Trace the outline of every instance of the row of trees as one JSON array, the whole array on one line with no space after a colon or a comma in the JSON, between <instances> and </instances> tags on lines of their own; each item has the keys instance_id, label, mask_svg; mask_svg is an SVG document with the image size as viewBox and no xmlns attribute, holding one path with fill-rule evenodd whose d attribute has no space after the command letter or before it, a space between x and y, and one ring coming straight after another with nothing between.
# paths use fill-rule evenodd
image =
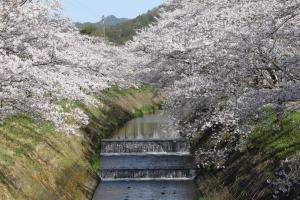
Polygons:
<instances>
[{"instance_id":1,"label":"row of trees","mask_svg":"<svg viewBox=\"0 0 300 200\"><path fill-rule=\"evenodd\" d=\"M202 143L196 151L198 166L221 168L231 154L243 148L253 124L251 123L259 116L261 108L267 105L273 107L279 119L290 101L294 101L300 98L300 45L299 41L300 29L300 0L165 0L165 6L160 9L161 15L157 23L138 33L131 42L122 47L111 46L98 39L82 36L70 21L63 16L60 0L0 0L0 115L1 119L18 112L39 116L52 122L61 130L67 133L75 133L77 126L64 123L64 115L57 106L61 100L79 101L89 104L99 104L92 95L112 85L133 86L138 83L155 85L168 93L167 109L171 112L183 135L192 138L198 137ZM88 123L88 119L81 110L74 110L73 115L83 124ZM290 163L299 164L299 159L295 158Z\"/></svg>"},{"instance_id":2,"label":"row of trees","mask_svg":"<svg viewBox=\"0 0 300 200\"><path fill-rule=\"evenodd\" d=\"M58 103L62 100L79 101L89 104L97 104L96 100L92 96L93 94L115 84L126 85L125 78L130 72L129 62L134 56L129 51L108 45L100 40L93 38L85 37L79 34L77 30L70 20L63 16L62 11L62 6L60 0L36 0L32 1L16 0L0 0L0 7L0 116L2 119L17 112L25 112L32 115L41 117L55 123L58 128L67 133L73 133L78 126L68 125L64 124L64 117L57 107ZM78 110L74 113L83 124L87 123L87 117Z\"/></svg>"},{"instance_id":3,"label":"row of trees","mask_svg":"<svg viewBox=\"0 0 300 200\"><path fill-rule=\"evenodd\" d=\"M215 0L165 0L165 6L161 8L161 17L156 24L140 32L133 40L122 47L111 46L98 39L80 35L72 23L62 15L62 9L59 0L36 0L32 1L16 0L0 0L0 7L0 116L3 118L19 111L35 114L53 122L61 129L71 133L75 127L64 124L63 115L57 108L57 104L63 99L76 100L91 104L99 103L91 95L115 84L123 86L135 85L137 79L141 83L154 84L168 92L169 96L167 107L178 123L182 133L189 137L205 138L206 143L197 150L198 165L222 168L229 155L243 147L251 127L252 120L256 118L261 107L268 104L273 106L279 117L283 113L286 103L300 98L299 38L300 32L300 0ZM83 123L87 123L87 117L77 110L76 114Z\"/></svg>"},{"instance_id":4,"label":"row of trees","mask_svg":"<svg viewBox=\"0 0 300 200\"><path fill-rule=\"evenodd\" d=\"M170 91L168 107L180 125L181 132L190 137L206 138L205 143L196 151L199 165L221 168L230 154L243 147L251 127L251 121L256 117L261 107L268 104L273 106L278 112L279 118L286 103L300 98L300 70L299 66L300 58L300 47L299 43L300 27L300 0L258 0L254 1L242 0L219 0L215 1L205 0L171 0L166 2L168 9L161 17L157 25L141 32L129 46L141 56L149 57L150 62L146 66L141 66L139 76L143 82L155 84Z\"/></svg>"}]
</instances>

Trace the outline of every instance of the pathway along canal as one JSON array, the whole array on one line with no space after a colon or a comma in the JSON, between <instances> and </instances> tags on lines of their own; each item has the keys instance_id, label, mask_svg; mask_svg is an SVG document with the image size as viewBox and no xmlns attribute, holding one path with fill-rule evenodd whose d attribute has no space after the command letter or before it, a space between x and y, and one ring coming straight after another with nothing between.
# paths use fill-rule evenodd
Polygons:
<instances>
[{"instance_id":1,"label":"pathway along canal","mask_svg":"<svg viewBox=\"0 0 300 200\"><path fill-rule=\"evenodd\" d=\"M187 142L176 133L176 131L169 126L169 120L167 116L163 116L157 113L132 120L113 134L113 138L108 140L102 140L100 160L101 160L101 168L99 174L101 178L101 182L96 191L93 200L193 200L197 196L195 184L193 180L196 174L192 161L192 157L189 152L189 146Z\"/></svg>"}]
</instances>

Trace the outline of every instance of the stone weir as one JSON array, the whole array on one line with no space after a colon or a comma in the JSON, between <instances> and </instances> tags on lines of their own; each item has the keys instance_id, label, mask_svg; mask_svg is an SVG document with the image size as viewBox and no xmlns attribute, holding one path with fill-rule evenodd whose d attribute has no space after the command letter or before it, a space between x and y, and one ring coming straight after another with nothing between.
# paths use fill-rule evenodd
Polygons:
<instances>
[{"instance_id":1,"label":"stone weir","mask_svg":"<svg viewBox=\"0 0 300 200\"><path fill-rule=\"evenodd\" d=\"M102 140L101 144L100 163L100 168L99 175L101 179L101 183L94 197L95 200L120 200L131 199L135 200L160 199L171 199L175 200L180 199L193 199L195 195L193 185L193 180L196 175L196 169L193 163L193 159L189 151L190 145L185 139L163 140L148 139L150 140ZM136 194L141 194L143 197L137 197ZM159 190L163 190L161 193Z\"/></svg>"},{"instance_id":2,"label":"stone weir","mask_svg":"<svg viewBox=\"0 0 300 200\"><path fill-rule=\"evenodd\" d=\"M190 144L183 139L166 140L154 139L143 140L145 139L141 140L102 140L101 143L101 154L108 153L158 153L183 152L188 153L190 148Z\"/></svg>"},{"instance_id":3,"label":"stone weir","mask_svg":"<svg viewBox=\"0 0 300 200\"><path fill-rule=\"evenodd\" d=\"M167 140L150 139L146 140L101 140L101 152L100 156L101 164L99 175L102 181L108 180L131 179L191 179L195 177L195 172L192 157L189 152L190 145L186 140L182 139Z\"/></svg>"}]
</instances>

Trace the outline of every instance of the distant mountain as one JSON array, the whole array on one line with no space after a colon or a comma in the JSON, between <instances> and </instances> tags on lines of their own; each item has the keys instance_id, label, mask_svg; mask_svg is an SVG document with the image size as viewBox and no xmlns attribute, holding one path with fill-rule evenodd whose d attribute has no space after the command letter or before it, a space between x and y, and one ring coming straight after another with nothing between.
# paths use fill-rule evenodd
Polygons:
<instances>
[{"instance_id":1,"label":"distant mountain","mask_svg":"<svg viewBox=\"0 0 300 200\"><path fill-rule=\"evenodd\" d=\"M121 45L125 44L129 40L131 40L136 33L136 31L148 26L151 24L156 22L156 20L159 16L161 6L151 10L144 14L140 15L133 19L120 18L116 18L116 17L112 15L105 18L105 22L106 26L105 33L105 39L116 44ZM75 25L80 29L80 33L82 34L99 37L104 37L103 21L96 23L86 23L82 24L78 23Z\"/></svg>"},{"instance_id":2,"label":"distant mountain","mask_svg":"<svg viewBox=\"0 0 300 200\"><path fill-rule=\"evenodd\" d=\"M117 17L113 15L110 15L104 18L105 26L112 26L129 21L131 19L125 18L117 18ZM80 29L87 26L91 26L91 25L96 27L99 28L103 28L103 18L102 20L96 23L92 23L88 22L84 23L75 23L76 26Z\"/></svg>"}]
</instances>

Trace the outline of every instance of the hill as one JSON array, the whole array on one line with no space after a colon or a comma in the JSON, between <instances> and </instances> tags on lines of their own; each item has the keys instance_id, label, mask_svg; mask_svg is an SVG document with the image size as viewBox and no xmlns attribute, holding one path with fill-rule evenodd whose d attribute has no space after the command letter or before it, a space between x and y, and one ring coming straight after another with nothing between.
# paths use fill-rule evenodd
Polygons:
<instances>
[{"instance_id":1,"label":"hill","mask_svg":"<svg viewBox=\"0 0 300 200\"><path fill-rule=\"evenodd\" d=\"M103 23L104 25L103 21L104 21L106 26L111 26L126 22L127 21L131 20L127 18L117 18L117 17L113 15L110 15L106 17L100 21L96 23L87 22L85 23L75 23L76 26L81 29L87 26L94 26L98 28L103 28Z\"/></svg>"},{"instance_id":2,"label":"hill","mask_svg":"<svg viewBox=\"0 0 300 200\"><path fill-rule=\"evenodd\" d=\"M105 25L106 23L105 32L105 36L108 41L114 43L118 45L124 45L127 41L131 40L136 33L136 31L143 28L148 26L156 21L159 16L159 11L161 7L157 8L153 9L144 14L140 15L135 18L130 20L126 20L125 18L114 18L114 16L111 16L105 19ZM96 23L88 23L82 24L76 23L76 25L80 30L81 34L84 34L92 36L100 37L104 37L104 32L103 21Z\"/></svg>"}]
</instances>

